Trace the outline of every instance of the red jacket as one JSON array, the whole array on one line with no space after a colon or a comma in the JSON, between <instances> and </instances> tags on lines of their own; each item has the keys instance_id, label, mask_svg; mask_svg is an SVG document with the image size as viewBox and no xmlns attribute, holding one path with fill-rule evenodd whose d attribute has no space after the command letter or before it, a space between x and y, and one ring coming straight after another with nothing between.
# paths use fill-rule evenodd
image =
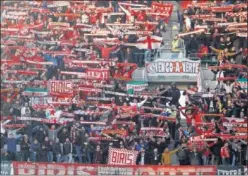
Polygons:
<instances>
[{"instance_id":1,"label":"red jacket","mask_svg":"<svg viewBox=\"0 0 248 176\"><path fill-rule=\"evenodd\" d=\"M110 55L111 52L115 50L120 46L116 45L118 46L109 47L111 48L106 47L102 47L97 45L95 46L98 47L101 51L102 58L107 59L109 59Z\"/></svg>"},{"instance_id":2,"label":"red jacket","mask_svg":"<svg viewBox=\"0 0 248 176\"><path fill-rule=\"evenodd\" d=\"M221 151L220 155L221 153L221 158L230 158L230 156L229 149L227 147L223 147L222 146Z\"/></svg>"}]
</instances>

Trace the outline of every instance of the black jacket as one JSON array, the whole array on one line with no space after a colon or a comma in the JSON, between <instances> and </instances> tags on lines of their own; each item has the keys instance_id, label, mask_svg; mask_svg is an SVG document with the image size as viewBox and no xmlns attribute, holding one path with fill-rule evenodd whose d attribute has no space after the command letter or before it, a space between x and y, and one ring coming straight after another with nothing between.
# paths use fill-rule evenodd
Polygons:
<instances>
[{"instance_id":1,"label":"black jacket","mask_svg":"<svg viewBox=\"0 0 248 176\"><path fill-rule=\"evenodd\" d=\"M48 152L50 151L54 151L53 150L52 146L49 141L44 141L44 145L45 145Z\"/></svg>"},{"instance_id":2,"label":"black jacket","mask_svg":"<svg viewBox=\"0 0 248 176\"><path fill-rule=\"evenodd\" d=\"M63 145L63 154L66 155L72 153L73 147L72 148L72 143L70 142L65 142Z\"/></svg>"},{"instance_id":3,"label":"black jacket","mask_svg":"<svg viewBox=\"0 0 248 176\"><path fill-rule=\"evenodd\" d=\"M169 103L172 105L178 105L178 100L180 99L181 93L180 95L180 90L177 88L173 88L169 89L169 94L172 98L171 102Z\"/></svg>"},{"instance_id":4,"label":"black jacket","mask_svg":"<svg viewBox=\"0 0 248 176\"><path fill-rule=\"evenodd\" d=\"M21 151L29 151L30 145L30 143L29 142L25 142L23 140L20 146L21 147Z\"/></svg>"},{"instance_id":5,"label":"black jacket","mask_svg":"<svg viewBox=\"0 0 248 176\"><path fill-rule=\"evenodd\" d=\"M149 154L145 152L144 157L144 164L149 164L150 162L150 158ZM136 164L139 165L141 161L141 156L142 158L141 153L142 152L140 152L137 157Z\"/></svg>"},{"instance_id":6,"label":"black jacket","mask_svg":"<svg viewBox=\"0 0 248 176\"><path fill-rule=\"evenodd\" d=\"M62 144L63 143L67 140L65 139L71 137L69 136L69 132L63 133L65 132L60 132L58 135L59 140Z\"/></svg>"},{"instance_id":7,"label":"black jacket","mask_svg":"<svg viewBox=\"0 0 248 176\"><path fill-rule=\"evenodd\" d=\"M45 138L45 134L44 131L41 131L39 130L35 132L35 138L39 141L37 142L43 143Z\"/></svg>"},{"instance_id":8,"label":"black jacket","mask_svg":"<svg viewBox=\"0 0 248 176\"><path fill-rule=\"evenodd\" d=\"M157 164L161 162L161 154L157 153L156 156L154 152L150 154L150 163L148 164L155 165L159 165Z\"/></svg>"},{"instance_id":9,"label":"black jacket","mask_svg":"<svg viewBox=\"0 0 248 176\"><path fill-rule=\"evenodd\" d=\"M55 143L52 145L52 149L53 153L58 154L62 154L61 147L60 143Z\"/></svg>"},{"instance_id":10,"label":"black jacket","mask_svg":"<svg viewBox=\"0 0 248 176\"><path fill-rule=\"evenodd\" d=\"M223 143L219 141L219 142L214 145L211 147L210 148L211 152L216 156L220 156L220 152L221 148L223 145Z\"/></svg>"},{"instance_id":11,"label":"black jacket","mask_svg":"<svg viewBox=\"0 0 248 176\"><path fill-rule=\"evenodd\" d=\"M40 162L48 162L48 156L47 158L48 155L47 154L48 152L46 148L44 149L42 149L39 154L40 154L39 159Z\"/></svg>"}]
</instances>

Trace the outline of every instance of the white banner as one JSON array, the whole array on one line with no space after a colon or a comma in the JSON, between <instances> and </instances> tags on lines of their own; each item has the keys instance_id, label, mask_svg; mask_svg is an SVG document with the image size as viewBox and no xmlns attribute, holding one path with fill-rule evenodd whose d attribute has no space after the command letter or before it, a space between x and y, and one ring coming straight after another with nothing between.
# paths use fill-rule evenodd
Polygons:
<instances>
[{"instance_id":1,"label":"white banner","mask_svg":"<svg viewBox=\"0 0 248 176\"><path fill-rule=\"evenodd\" d=\"M199 71L200 65L200 61L194 61L187 59L173 60L157 59L156 61L149 63L146 64L146 71L149 83L150 82L169 82L173 81L178 82L197 82L197 78Z\"/></svg>"},{"instance_id":2,"label":"white banner","mask_svg":"<svg viewBox=\"0 0 248 176\"><path fill-rule=\"evenodd\" d=\"M111 148L109 149L108 164L121 165L134 165L136 164L137 154L138 156L138 151L123 149Z\"/></svg>"},{"instance_id":3,"label":"white banner","mask_svg":"<svg viewBox=\"0 0 248 176\"><path fill-rule=\"evenodd\" d=\"M48 105L48 103L52 101L52 97L30 97L30 104L31 106L42 105Z\"/></svg>"}]
</instances>

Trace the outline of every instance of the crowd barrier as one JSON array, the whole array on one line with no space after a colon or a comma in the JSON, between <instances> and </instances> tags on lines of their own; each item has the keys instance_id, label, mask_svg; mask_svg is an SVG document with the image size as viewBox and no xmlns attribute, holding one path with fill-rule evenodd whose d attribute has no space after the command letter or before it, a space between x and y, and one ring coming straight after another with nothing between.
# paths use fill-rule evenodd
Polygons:
<instances>
[{"instance_id":1,"label":"crowd barrier","mask_svg":"<svg viewBox=\"0 0 248 176\"><path fill-rule=\"evenodd\" d=\"M247 166L191 166L193 165L187 166L175 166L143 165L145 166L135 165L130 166L124 165L114 165L92 164L81 164L59 163L41 163L23 162L19 162L13 161L15 162L1 162L1 175L88 175L86 176L95 175L155 175L171 175L169 176L176 175L247 175Z\"/></svg>"}]
</instances>

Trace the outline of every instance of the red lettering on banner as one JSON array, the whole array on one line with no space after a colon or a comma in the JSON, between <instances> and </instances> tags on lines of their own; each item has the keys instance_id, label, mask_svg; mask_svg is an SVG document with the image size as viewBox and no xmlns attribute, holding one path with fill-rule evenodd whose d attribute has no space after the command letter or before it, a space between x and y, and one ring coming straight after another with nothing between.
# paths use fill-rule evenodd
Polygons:
<instances>
[{"instance_id":1,"label":"red lettering on banner","mask_svg":"<svg viewBox=\"0 0 248 176\"><path fill-rule=\"evenodd\" d=\"M127 161L126 165L127 164L131 164L132 162L132 154L128 154Z\"/></svg>"},{"instance_id":2,"label":"red lettering on banner","mask_svg":"<svg viewBox=\"0 0 248 176\"><path fill-rule=\"evenodd\" d=\"M109 71L110 70L103 69L105 70L94 69L90 68L86 70L88 71L86 72L88 77L99 79L105 79L103 80L108 79L109 79L110 74Z\"/></svg>"},{"instance_id":3,"label":"red lettering on banner","mask_svg":"<svg viewBox=\"0 0 248 176\"><path fill-rule=\"evenodd\" d=\"M59 94L73 94L73 83L69 81L52 81L54 80L50 81L49 80L48 85L50 94L54 95Z\"/></svg>"},{"instance_id":4,"label":"red lettering on banner","mask_svg":"<svg viewBox=\"0 0 248 176\"><path fill-rule=\"evenodd\" d=\"M126 164L125 159L125 154L124 153L120 153L119 158L119 163L121 163Z\"/></svg>"},{"instance_id":5,"label":"red lettering on banner","mask_svg":"<svg viewBox=\"0 0 248 176\"><path fill-rule=\"evenodd\" d=\"M117 162L117 152L113 152L112 155L112 162Z\"/></svg>"},{"instance_id":6,"label":"red lettering on banner","mask_svg":"<svg viewBox=\"0 0 248 176\"><path fill-rule=\"evenodd\" d=\"M108 164L114 164L118 165L116 164L123 165L129 165L127 164L134 165L136 162L136 160L138 152L137 151L122 149L111 148L109 151L109 160Z\"/></svg>"},{"instance_id":7,"label":"red lettering on banner","mask_svg":"<svg viewBox=\"0 0 248 176\"><path fill-rule=\"evenodd\" d=\"M147 165L143 166L131 165L116 165L88 164L76 164L62 163L58 164L54 163L40 163L18 162L13 161L13 165L14 175L85 175L89 176L94 175L115 175L117 172L120 175L216 175L216 166L155 166ZM127 154L125 159L131 161L131 154ZM124 157L119 153L120 159Z\"/></svg>"}]
</instances>

